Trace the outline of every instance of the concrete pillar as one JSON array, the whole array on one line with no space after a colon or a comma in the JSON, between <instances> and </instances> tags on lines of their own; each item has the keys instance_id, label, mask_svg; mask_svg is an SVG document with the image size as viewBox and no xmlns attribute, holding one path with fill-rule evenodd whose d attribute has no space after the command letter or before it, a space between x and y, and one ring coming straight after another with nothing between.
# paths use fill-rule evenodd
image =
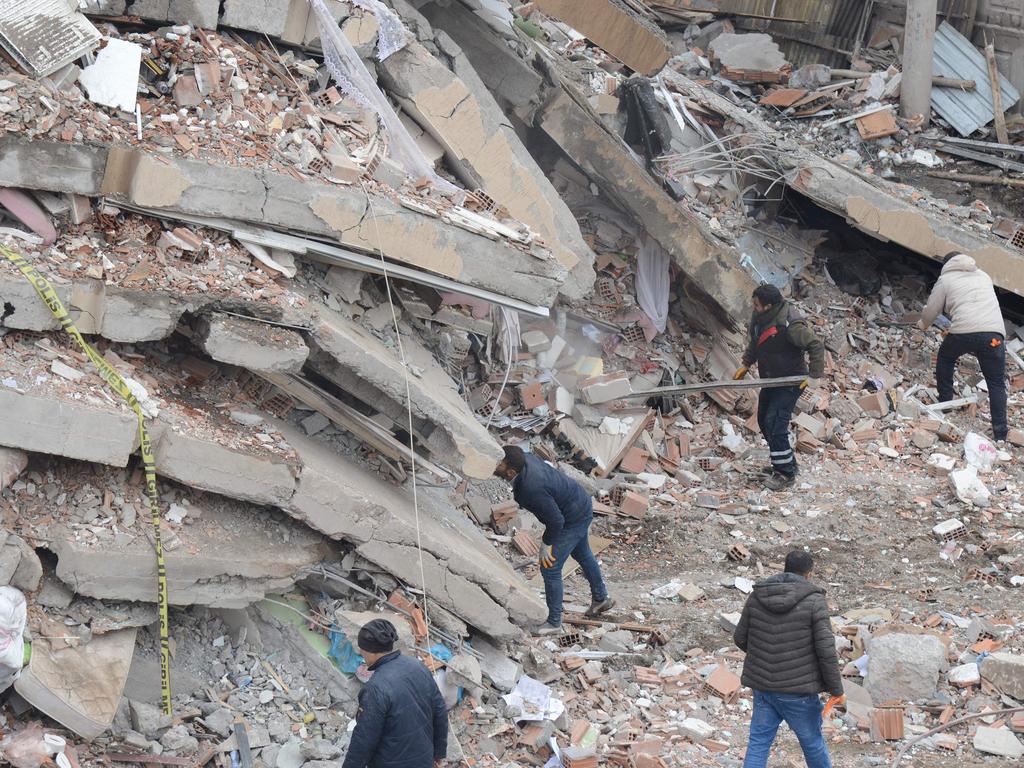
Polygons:
<instances>
[{"instance_id":1,"label":"concrete pillar","mask_svg":"<svg viewBox=\"0 0 1024 768\"><path fill-rule=\"evenodd\" d=\"M924 126L928 125L930 117L930 106L933 48L937 11L937 0L907 0L907 9L904 42L903 61L903 72L901 84L900 115L905 118L911 118L919 114L924 116Z\"/></svg>"}]
</instances>

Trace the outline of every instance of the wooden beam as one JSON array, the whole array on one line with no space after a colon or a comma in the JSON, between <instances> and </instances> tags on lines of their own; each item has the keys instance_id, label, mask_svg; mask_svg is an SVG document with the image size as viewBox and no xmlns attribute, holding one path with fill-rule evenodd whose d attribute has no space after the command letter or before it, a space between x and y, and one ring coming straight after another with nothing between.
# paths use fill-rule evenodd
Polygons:
<instances>
[{"instance_id":1,"label":"wooden beam","mask_svg":"<svg viewBox=\"0 0 1024 768\"><path fill-rule=\"evenodd\" d=\"M701 393L716 390L773 388L798 385L807 380L809 376L792 376L779 378L759 379L727 380L657 388L633 393L618 399L629 399L641 397L650 397Z\"/></svg>"},{"instance_id":2,"label":"wooden beam","mask_svg":"<svg viewBox=\"0 0 1024 768\"><path fill-rule=\"evenodd\" d=\"M926 175L936 178L940 178L968 183L977 184L998 185L1021 188L1024 188L1024 179L1014 179L1001 176L994 177L974 174L962 174L934 171L929 171Z\"/></svg>"},{"instance_id":3,"label":"wooden beam","mask_svg":"<svg viewBox=\"0 0 1024 768\"><path fill-rule=\"evenodd\" d=\"M1004 111L1002 107L1000 80L995 55L994 44L990 42L985 45L985 55L987 60L994 111L994 124L998 142L1004 144L1009 144Z\"/></svg>"}]
</instances>

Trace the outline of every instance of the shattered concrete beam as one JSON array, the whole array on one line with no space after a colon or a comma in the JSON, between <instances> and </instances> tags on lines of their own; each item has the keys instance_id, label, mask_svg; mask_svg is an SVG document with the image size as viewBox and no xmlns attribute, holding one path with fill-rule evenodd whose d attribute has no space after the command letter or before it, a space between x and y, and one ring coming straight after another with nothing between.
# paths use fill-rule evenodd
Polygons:
<instances>
[{"instance_id":1,"label":"shattered concrete beam","mask_svg":"<svg viewBox=\"0 0 1024 768\"><path fill-rule=\"evenodd\" d=\"M613 0L534 0L535 7L547 15L564 22L587 37L606 52L617 58L639 74L650 76L661 70L669 58L668 40L664 32L653 23L642 18L624 3Z\"/></svg>"},{"instance_id":2,"label":"shattered concrete beam","mask_svg":"<svg viewBox=\"0 0 1024 768\"><path fill-rule=\"evenodd\" d=\"M361 189L298 180L289 175L268 170L211 164L207 161L158 156L121 147L73 145L52 141L34 141L10 134L0 138L0 185L108 197L151 209L225 218L333 238L346 247L365 252L385 254L389 258L457 280L538 305L551 306L567 275L566 267L542 248L537 256L501 240L493 240L406 207L384 196L367 196Z\"/></svg>"},{"instance_id":3,"label":"shattered concrete beam","mask_svg":"<svg viewBox=\"0 0 1024 768\"><path fill-rule=\"evenodd\" d=\"M218 309L243 310L255 314L264 310L260 304L231 302L200 294L184 296L161 292L129 290L88 278L62 284L57 276L47 276L80 331L120 342L155 341L172 335L184 314L202 315L195 341L213 360L259 372L299 372L310 352L302 333L222 313ZM319 321L309 309L318 303L310 299L296 304L305 309L289 308L287 301L274 319L294 326L313 327L310 340L315 346L314 367L342 388L404 427L406 421L404 373L395 353L343 317L322 307ZM419 375L410 374L416 432L424 437L423 445L433 456L471 478L489 478L501 455L498 445L479 424L456 389L451 378L428 351L409 337L404 342L406 353ZM42 332L59 330L59 325L28 282L0 263L0 301L11 310L2 322L4 328ZM82 450L102 450L102 441L93 447L83 443ZM96 460L89 454L74 457Z\"/></svg>"},{"instance_id":4,"label":"shattered concrete beam","mask_svg":"<svg viewBox=\"0 0 1024 768\"><path fill-rule=\"evenodd\" d=\"M168 293L128 289L91 278L62 282L58 275L48 275L48 279L81 333L99 335L111 341L129 343L161 340L172 334L183 315L231 307L238 308L238 303L200 294L178 296ZM60 326L31 285L21 274L10 271L6 264L0 264L0 301L10 309L0 324L9 329L43 332L60 330ZM283 310L273 311L268 319L302 325L309 317L284 306ZM252 306L252 312L266 311L264 306Z\"/></svg>"},{"instance_id":5,"label":"shattered concrete beam","mask_svg":"<svg viewBox=\"0 0 1024 768\"><path fill-rule=\"evenodd\" d=\"M338 386L377 410L390 416L403 427L407 420L405 379L408 374L412 412L418 423L413 426L424 437L425 445L432 455L457 464L457 469L464 475L479 479L490 478L502 455L500 447L474 416L457 390L452 379L437 363L429 351L408 335L403 336L403 350L408 364L405 368L393 352L359 326L325 307L319 314L311 333L314 347L310 362L313 368Z\"/></svg>"},{"instance_id":6,"label":"shattered concrete beam","mask_svg":"<svg viewBox=\"0 0 1024 768\"><path fill-rule=\"evenodd\" d=\"M454 74L418 42L414 41L378 64L382 83L403 108L444 147L448 162L470 188L479 188L542 236L547 246L571 274L561 292L569 298L580 299L589 292L595 277L592 265L595 257L583 239L575 219L513 130L499 107L462 52L451 40L443 40L455 67Z\"/></svg>"},{"instance_id":7,"label":"shattered concrete beam","mask_svg":"<svg viewBox=\"0 0 1024 768\"><path fill-rule=\"evenodd\" d=\"M826 159L778 132L756 115L749 113L715 93L673 72L669 79L674 87L700 104L725 116L748 131L758 133L778 147L779 162L787 172L787 184L822 207L842 216L851 224L867 234L884 242L892 242L939 262L950 251L961 251L974 258L1000 288L1024 297L1024 254L1013 252L993 238L988 238L958 225L955 221L922 208L886 190L887 182L879 180L870 181L839 164Z\"/></svg>"},{"instance_id":8,"label":"shattered concrete beam","mask_svg":"<svg viewBox=\"0 0 1024 768\"><path fill-rule=\"evenodd\" d=\"M433 498L425 489L419 489L417 509L409 492L390 485L287 424L274 422L298 457L295 464L277 457L233 448L198 435L190 422L174 423L175 417L165 412L151 424L157 474L193 488L252 503L275 506L325 536L355 544L357 553L411 585L420 585L417 541L422 544L428 596L469 624L497 638L510 639L520 635L517 626L540 620L545 613L541 602L516 572L500 559L482 533L444 497ZM0 443L23 449L124 466L135 447L134 419L121 407L105 403L86 409L68 393L58 392L45 397L0 389ZM26 412L46 411L46 418L25 419ZM224 440L232 440L227 428L219 430ZM102 449L83 450L99 441Z\"/></svg>"},{"instance_id":9,"label":"shattered concrete beam","mask_svg":"<svg viewBox=\"0 0 1024 768\"><path fill-rule=\"evenodd\" d=\"M558 92L538 116L539 125L554 142L623 209L635 218L643 230L663 247L682 270L710 299L711 309L717 307L732 326L742 323L749 314L749 298L755 285L748 273L739 266L740 253L716 240L695 217L688 215L632 156L620 140L601 125L598 119L563 90Z\"/></svg>"}]
</instances>

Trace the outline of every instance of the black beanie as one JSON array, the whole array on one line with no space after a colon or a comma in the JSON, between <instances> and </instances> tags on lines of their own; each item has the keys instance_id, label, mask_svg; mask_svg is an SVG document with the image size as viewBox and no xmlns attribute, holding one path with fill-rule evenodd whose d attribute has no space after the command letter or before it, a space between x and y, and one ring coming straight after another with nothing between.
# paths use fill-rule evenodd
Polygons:
<instances>
[{"instance_id":1,"label":"black beanie","mask_svg":"<svg viewBox=\"0 0 1024 768\"><path fill-rule=\"evenodd\" d=\"M398 639L397 630L391 622L384 619L376 619L367 623L359 630L357 643L359 649L372 653L383 653L390 652Z\"/></svg>"}]
</instances>

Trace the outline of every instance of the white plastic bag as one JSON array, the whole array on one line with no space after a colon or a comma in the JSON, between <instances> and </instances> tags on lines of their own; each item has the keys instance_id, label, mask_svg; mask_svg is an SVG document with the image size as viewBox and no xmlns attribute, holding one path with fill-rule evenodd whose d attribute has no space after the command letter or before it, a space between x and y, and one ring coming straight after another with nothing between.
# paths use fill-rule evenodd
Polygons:
<instances>
[{"instance_id":1,"label":"white plastic bag","mask_svg":"<svg viewBox=\"0 0 1024 768\"><path fill-rule=\"evenodd\" d=\"M998 456L998 452L994 444L986 438L979 434L970 431L964 439L964 449L966 462L983 474L991 471Z\"/></svg>"},{"instance_id":2,"label":"white plastic bag","mask_svg":"<svg viewBox=\"0 0 1024 768\"><path fill-rule=\"evenodd\" d=\"M24 660L24 645L23 636L26 624L26 601L24 596L17 588L3 585L0 589L0 692L10 687L20 674Z\"/></svg>"}]
</instances>

